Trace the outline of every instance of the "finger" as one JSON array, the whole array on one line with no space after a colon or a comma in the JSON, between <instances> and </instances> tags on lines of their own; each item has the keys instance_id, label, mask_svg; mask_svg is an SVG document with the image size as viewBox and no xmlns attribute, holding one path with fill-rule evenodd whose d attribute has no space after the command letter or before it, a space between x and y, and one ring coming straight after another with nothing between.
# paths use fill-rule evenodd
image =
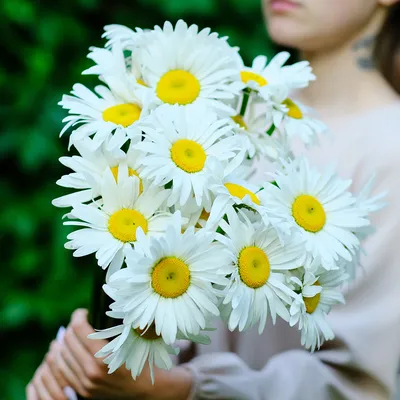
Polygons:
<instances>
[{"instance_id":1,"label":"finger","mask_svg":"<svg viewBox=\"0 0 400 400\"><path fill-rule=\"evenodd\" d=\"M79 365L84 365L93 361L93 360L98 361L94 356L95 353L90 352L86 346L82 343L75 332L72 327L68 327L66 332L64 344L70 351L74 357L81 364ZM93 341L93 339L87 339L88 341L91 340Z\"/></svg>"},{"instance_id":2,"label":"finger","mask_svg":"<svg viewBox=\"0 0 400 400\"><path fill-rule=\"evenodd\" d=\"M83 385L79 379L67 364L63 358L61 352L57 355L57 362L58 368L61 373L68 383L68 386L70 386L77 392L85 397L89 397Z\"/></svg>"},{"instance_id":3,"label":"finger","mask_svg":"<svg viewBox=\"0 0 400 400\"><path fill-rule=\"evenodd\" d=\"M45 362L56 380L58 385L62 388L68 386L68 383L60 371L57 361L58 354L60 353L62 346L61 344L55 341L53 341L50 347L50 351L49 352L46 356L45 358Z\"/></svg>"},{"instance_id":4,"label":"finger","mask_svg":"<svg viewBox=\"0 0 400 400\"><path fill-rule=\"evenodd\" d=\"M71 327L68 327L66 332L64 345L70 352L85 374L89 376L91 371L97 371L96 374L100 374L104 376L108 374L107 368L103 361L95 357L88 350L80 341Z\"/></svg>"},{"instance_id":5,"label":"finger","mask_svg":"<svg viewBox=\"0 0 400 400\"><path fill-rule=\"evenodd\" d=\"M82 320L82 319L88 322L88 310L83 308L78 308L72 313L71 317L70 324L74 321L78 320Z\"/></svg>"},{"instance_id":6,"label":"finger","mask_svg":"<svg viewBox=\"0 0 400 400\"><path fill-rule=\"evenodd\" d=\"M58 386L62 388L69 386L69 382L67 380L63 375L61 371L57 365L57 368L50 368L50 365L49 368L53 376L56 381Z\"/></svg>"},{"instance_id":7,"label":"finger","mask_svg":"<svg viewBox=\"0 0 400 400\"><path fill-rule=\"evenodd\" d=\"M27 400L39 400L39 398L34 386L33 383L29 383L26 389L26 394Z\"/></svg>"},{"instance_id":8,"label":"finger","mask_svg":"<svg viewBox=\"0 0 400 400\"><path fill-rule=\"evenodd\" d=\"M82 363L82 362L78 357L78 361L70 350L68 346L64 343L60 351L61 356L64 361L69 368L74 374L75 376L80 377L84 374L84 369Z\"/></svg>"},{"instance_id":9,"label":"finger","mask_svg":"<svg viewBox=\"0 0 400 400\"><path fill-rule=\"evenodd\" d=\"M105 346L108 342L104 340L98 340L88 339L88 335L95 332L92 326L88 323L87 318L87 310L82 309L78 309L73 313L71 321L70 326L74 332L77 338L90 354L94 354L98 352L101 348Z\"/></svg>"},{"instance_id":10,"label":"finger","mask_svg":"<svg viewBox=\"0 0 400 400\"><path fill-rule=\"evenodd\" d=\"M43 362L37 369L32 379L32 386L33 386L38 397L40 397L38 392L36 388L36 384L40 381L41 372L43 367Z\"/></svg>"},{"instance_id":11,"label":"finger","mask_svg":"<svg viewBox=\"0 0 400 400\"><path fill-rule=\"evenodd\" d=\"M34 387L37 393L40 400L53 400L44 384L42 379L42 375L41 370L42 372L42 367L41 367L39 372L35 375L33 382Z\"/></svg>"},{"instance_id":12,"label":"finger","mask_svg":"<svg viewBox=\"0 0 400 400\"><path fill-rule=\"evenodd\" d=\"M63 387L60 386L56 380L54 376L50 370L47 364L46 363L43 367L41 376L42 380L43 383L48 392L52 397L52 399L63 400L67 400L67 398L64 393L63 391Z\"/></svg>"}]
</instances>

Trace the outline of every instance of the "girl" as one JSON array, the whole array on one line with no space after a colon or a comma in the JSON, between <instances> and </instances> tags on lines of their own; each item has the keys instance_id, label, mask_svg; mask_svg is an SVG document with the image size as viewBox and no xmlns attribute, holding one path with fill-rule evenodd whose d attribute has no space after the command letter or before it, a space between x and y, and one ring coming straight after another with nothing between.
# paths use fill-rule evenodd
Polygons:
<instances>
[{"instance_id":1,"label":"girl","mask_svg":"<svg viewBox=\"0 0 400 400\"><path fill-rule=\"evenodd\" d=\"M212 336L212 344L183 352L189 361L167 372L157 370L154 388L145 372L134 382L128 370L121 368L110 376L101 361L91 356L105 345L105 341L93 341L86 338L93 330L87 322L85 310L75 311L62 346L55 343L27 389L28 399L64 399L62 388L68 385L87 398L132 399L237 399L322 400L336 398L354 400L390 399L394 392L397 367L400 356L400 310L398 296L400 288L400 252L397 241L400 230L400 191L396 176L400 168L400 72L399 62L400 30L400 5L397 0L263 0L263 7L269 32L275 43L297 49L301 56L310 61L318 80L302 93L299 100L316 109L334 134L334 140L326 137L321 146L309 155L314 163L325 165L330 161L336 161L341 176L354 179L353 191L357 191L375 171L377 176L375 188L378 192L389 188L388 206L374 222L378 232L364 244L368 254L355 281L346 290L346 305L334 308L328 317L337 339L325 344L318 352L311 354L300 347L298 332L284 323L267 327L261 336L254 330L239 334L230 332L221 324ZM265 173L265 166L259 165L259 174Z\"/></svg>"}]
</instances>

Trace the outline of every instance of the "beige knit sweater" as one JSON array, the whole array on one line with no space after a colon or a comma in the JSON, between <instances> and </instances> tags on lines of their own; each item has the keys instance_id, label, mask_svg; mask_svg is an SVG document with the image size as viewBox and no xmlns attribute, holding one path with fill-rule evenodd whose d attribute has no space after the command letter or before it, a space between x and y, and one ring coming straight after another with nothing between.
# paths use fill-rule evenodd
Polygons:
<instances>
[{"instance_id":1,"label":"beige knit sweater","mask_svg":"<svg viewBox=\"0 0 400 400\"><path fill-rule=\"evenodd\" d=\"M329 316L329 321L336 335L336 340L326 343L320 351L312 354L301 348L299 333L283 321L268 325L260 337L255 329L244 333L230 333L222 323L216 322L218 329L212 333L212 344L208 346L197 346L195 357L184 365L192 371L195 381L191 398L196 399L296 400L322 400L335 399L368 400L391 399L395 386L395 378L400 357L400 102L368 112L327 122L333 135L321 139L321 146L311 150L308 154L314 163L321 166L331 163L336 163L340 176L353 179L353 190L357 192L376 171L376 192L390 190L387 200L389 205L373 217L378 232L365 243L369 255L363 259L364 270L360 269L356 281L345 288L346 304L334 308ZM258 167L257 178L261 177L268 167L261 163Z\"/></svg>"}]
</instances>

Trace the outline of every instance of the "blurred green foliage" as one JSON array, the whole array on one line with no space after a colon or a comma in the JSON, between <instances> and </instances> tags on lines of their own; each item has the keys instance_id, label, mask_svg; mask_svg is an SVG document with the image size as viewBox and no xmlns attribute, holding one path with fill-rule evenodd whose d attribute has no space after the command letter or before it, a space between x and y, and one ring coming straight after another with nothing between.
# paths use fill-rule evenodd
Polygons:
<instances>
[{"instance_id":1,"label":"blurred green foliage","mask_svg":"<svg viewBox=\"0 0 400 400\"><path fill-rule=\"evenodd\" d=\"M258 54L270 55L273 49L265 31L259 0L71 0L67 1L37 0L0 0L1 59L0 64L0 157L1 167L0 190L0 250L2 270L0 282L0 334L2 346L0 370L0 398L6 400L25 399L24 388L42 359L60 324L67 324L71 313L76 307L88 307L92 287L91 274L94 266L92 258L75 259L63 247L68 230L61 221L64 210L55 209L51 204L52 199L64 193L54 183L65 171L56 159L67 152L67 139L58 137L64 112L57 104L63 93L68 93L75 82L94 84L92 77L81 77L80 72L91 65L86 56L89 45L102 46L101 34L104 25L114 23L151 28L167 19L174 22L180 18L203 27L209 26L222 35L230 36L230 43L240 47L242 55L247 63Z\"/></svg>"}]
</instances>

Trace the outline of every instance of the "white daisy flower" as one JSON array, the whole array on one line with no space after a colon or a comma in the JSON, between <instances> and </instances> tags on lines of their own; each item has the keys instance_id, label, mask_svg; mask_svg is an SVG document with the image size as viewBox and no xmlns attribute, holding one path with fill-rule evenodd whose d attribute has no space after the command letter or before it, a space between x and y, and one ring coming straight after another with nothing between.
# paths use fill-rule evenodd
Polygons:
<instances>
[{"instance_id":1,"label":"white daisy flower","mask_svg":"<svg viewBox=\"0 0 400 400\"><path fill-rule=\"evenodd\" d=\"M344 297L340 290L341 285L348 279L348 275L341 270L327 271L322 268L313 272L304 269L300 269L294 272L300 277L293 276L291 279L294 285L294 289L298 294L294 300L290 308L290 325L293 326L297 324L301 334L301 344L312 351L319 349L325 340L330 340L334 338L334 334L326 320L326 316L330 311L333 305L344 303Z\"/></svg>"},{"instance_id":2,"label":"white daisy flower","mask_svg":"<svg viewBox=\"0 0 400 400\"><path fill-rule=\"evenodd\" d=\"M309 86L310 82L315 81L316 77L312 71L312 67L308 61L301 61L291 65L287 65L283 66L280 70L281 78L289 88L289 90L304 88ZM277 55L278 59L276 61L275 68L279 69L279 66L285 63L290 56L287 53L283 52L284 55ZM270 65L275 58L270 62Z\"/></svg>"},{"instance_id":3,"label":"white daisy flower","mask_svg":"<svg viewBox=\"0 0 400 400\"><path fill-rule=\"evenodd\" d=\"M207 319L211 315L219 316L217 293L212 284L226 284L226 278L218 274L218 266L222 264L225 255L213 242L216 233L202 229L195 233L194 227L189 227L185 232L181 234L181 218L180 213L176 212L173 219L166 232L162 237L147 239L142 232L138 232L135 249L130 248L126 249L126 262L128 267L116 272L104 288L105 292L116 301L111 305L111 309L124 315L124 323L144 329L154 323L157 335L161 335L166 344L172 344L176 339L178 330L185 336L199 334L200 330L205 328Z\"/></svg>"},{"instance_id":4,"label":"white daisy flower","mask_svg":"<svg viewBox=\"0 0 400 400\"><path fill-rule=\"evenodd\" d=\"M266 114L268 116L267 121L271 128L280 126L284 115L287 111L287 107L283 103L288 97L290 92L294 89L300 88L308 86L309 82L316 79L307 61L303 61L287 66L283 66L291 55L287 52L279 52L268 64L266 56L259 56L255 58L251 67L245 67L242 60L238 65L241 71L242 87L257 91L260 95L267 103L269 108Z\"/></svg>"},{"instance_id":5,"label":"white daisy flower","mask_svg":"<svg viewBox=\"0 0 400 400\"><path fill-rule=\"evenodd\" d=\"M155 26L153 31L150 31L150 34L159 39L165 36L171 37L177 36L196 37L206 43L212 44L225 56L229 58L233 66L236 62L236 57L238 56L239 48L230 46L228 43L228 37L219 37L218 33L214 32L211 32L211 28L204 28L200 30L198 26L195 24L188 26L186 22L182 20L178 20L174 30L174 28L171 22L167 21L164 23L163 27Z\"/></svg>"},{"instance_id":6,"label":"white daisy flower","mask_svg":"<svg viewBox=\"0 0 400 400\"><path fill-rule=\"evenodd\" d=\"M374 174L368 181L356 197L355 208L357 209L367 218L372 214L386 207L387 203L386 201L387 191L374 195L372 193L374 186L376 176ZM375 226L370 225L355 229L354 232L360 240L365 240L369 236L375 232Z\"/></svg>"},{"instance_id":7,"label":"white daisy flower","mask_svg":"<svg viewBox=\"0 0 400 400\"><path fill-rule=\"evenodd\" d=\"M373 175L364 186L360 192L356 197L355 207L361 210L362 213L366 216L370 214L380 210L385 207L386 207L387 203L383 200L387 197L387 192L383 192L377 195L372 195L373 190L376 177L377 176Z\"/></svg>"},{"instance_id":8,"label":"white daisy flower","mask_svg":"<svg viewBox=\"0 0 400 400\"><path fill-rule=\"evenodd\" d=\"M256 174L257 170L256 166L255 165L254 159L251 159L245 158L239 166L235 168L232 172L237 178L243 180L250 181L252 177Z\"/></svg>"},{"instance_id":9,"label":"white daisy flower","mask_svg":"<svg viewBox=\"0 0 400 400\"><path fill-rule=\"evenodd\" d=\"M307 147L318 143L318 136L327 132L327 126L319 120L312 117L313 110L297 101L295 102L289 98L286 98L282 103L285 107L285 109L275 110L275 114L281 112L282 112L282 116L278 118L283 122L279 126L279 130L284 131L287 136L291 139L294 137L298 137L304 142ZM276 115L270 114L268 124L274 123L273 119L278 117Z\"/></svg>"},{"instance_id":10,"label":"white daisy flower","mask_svg":"<svg viewBox=\"0 0 400 400\"><path fill-rule=\"evenodd\" d=\"M165 23L163 29L156 27L151 40L146 46L141 47L139 51L144 53L140 56L143 61L143 80L151 89L154 94L155 106L163 103L185 105L195 103L201 103L220 111L228 112L232 109L223 103L227 99L231 99L240 92L239 86L240 76L234 66L234 51L228 53L226 38L220 38L208 29L198 32L198 28L195 24L188 27L184 21L179 20L174 29L170 22Z\"/></svg>"},{"instance_id":11,"label":"white daisy flower","mask_svg":"<svg viewBox=\"0 0 400 400\"><path fill-rule=\"evenodd\" d=\"M154 365L161 369L168 370L172 368L173 364L170 355L177 355L179 352L179 348L168 345L164 342L160 335L156 334L154 324L147 329L134 328L130 325L123 324L88 335L90 339L107 339L116 337L94 355L98 358L104 358L104 363L108 366L110 374L114 372L125 363L126 368L131 371L134 380L141 374L146 362L148 362L150 371L151 380L154 385Z\"/></svg>"},{"instance_id":12,"label":"white daisy flower","mask_svg":"<svg viewBox=\"0 0 400 400\"><path fill-rule=\"evenodd\" d=\"M265 201L265 196L260 194L264 189L262 185L258 186L250 183L239 167L239 169L235 169L233 173L223 176L220 171L215 173L215 175L210 181L209 185L213 200L211 210L205 226L208 229L216 229L219 223L226 213L226 210L233 206L236 209L240 209L247 217L250 221L255 222L261 217L266 225L271 225L275 228L282 243L285 241L285 237L291 233L290 225L282 222L282 218L276 215L269 209L269 205ZM242 172L243 177L239 176Z\"/></svg>"},{"instance_id":13,"label":"white daisy flower","mask_svg":"<svg viewBox=\"0 0 400 400\"><path fill-rule=\"evenodd\" d=\"M66 124L62 130L60 136L70 128L80 125L72 131L70 138L70 145L87 137L93 136L92 143L92 150L96 150L105 142L109 150L120 148L129 138L141 134L140 125L140 121L147 113L147 107L142 98L139 97L140 91L135 94L131 91L129 99L122 98L105 86L96 86L95 91L100 97L81 84L75 84L71 93L74 96L64 95L60 104L63 108L68 109L70 115L63 119Z\"/></svg>"},{"instance_id":14,"label":"white daisy flower","mask_svg":"<svg viewBox=\"0 0 400 400\"><path fill-rule=\"evenodd\" d=\"M131 146L127 153L118 148L113 151L108 151L105 144L93 152L91 148L90 138L85 138L74 144L80 155L76 155L71 157L61 157L59 160L63 165L73 170L73 172L63 176L56 182L59 186L76 189L77 191L53 200L52 204L58 207L70 207L76 204L85 203L96 199L100 196L102 177L104 172L108 167L111 171L118 182L119 165L126 165L128 168L128 176L136 175L140 180L140 191L143 192L143 183L139 176L141 163L140 159L143 155Z\"/></svg>"},{"instance_id":15,"label":"white daisy flower","mask_svg":"<svg viewBox=\"0 0 400 400\"><path fill-rule=\"evenodd\" d=\"M182 229L186 229L191 226L192 226L198 229L205 227L209 216L209 209L208 211L203 208L203 206L198 206L195 200L192 196L185 204L181 205L177 202L174 206L174 211L180 211L182 217L186 222L182 225Z\"/></svg>"},{"instance_id":16,"label":"white daisy flower","mask_svg":"<svg viewBox=\"0 0 400 400\"><path fill-rule=\"evenodd\" d=\"M101 193L103 204L100 209L92 205L75 205L68 217L80 221L68 221L63 224L81 226L85 228L73 232L66 237L70 240L64 245L68 249L75 250L73 254L77 257L95 253L98 265L104 269L108 267L107 278L114 272L121 268L124 258L123 250L135 243L138 229L148 235L156 235L164 232L170 219L170 214L166 212L157 212L168 196L168 190L161 190L152 186L146 189L140 195L140 180L134 175L128 177L128 168L123 174L121 166L117 183L110 169L106 169L103 179Z\"/></svg>"},{"instance_id":17,"label":"white daisy flower","mask_svg":"<svg viewBox=\"0 0 400 400\"><path fill-rule=\"evenodd\" d=\"M260 200L257 194L260 188L236 177L235 174L231 174L223 178L221 177L214 178L210 183L210 191L212 192L214 199L206 227L212 229L216 228L228 209L234 206L244 207L243 211L248 210L254 214L258 211L258 206L260 206Z\"/></svg>"},{"instance_id":18,"label":"white daisy flower","mask_svg":"<svg viewBox=\"0 0 400 400\"><path fill-rule=\"evenodd\" d=\"M289 66L283 66L291 55L287 52L280 52L271 59L268 64L266 56L258 56L254 59L251 67L244 66L243 61L239 60L239 65L242 83L245 87L262 92L268 93L269 89L278 86L282 86L286 87L290 90L297 88L307 87L310 81L315 80L315 76L312 72L312 69L307 61L302 61Z\"/></svg>"},{"instance_id":19,"label":"white daisy flower","mask_svg":"<svg viewBox=\"0 0 400 400\"><path fill-rule=\"evenodd\" d=\"M197 205L210 210L211 201L208 185L209 178L218 171L219 163L227 162L236 156L236 151L240 150L238 141L233 134L232 127L227 119L218 119L216 114L205 108L195 105L186 107L178 107L162 106L153 112L142 128L146 139L135 146L148 155L142 160L143 167L142 174L143 178L151 180L154 185L159 186L172 182L171 196L168 201L168 207L178 202L183 205L191 196L195 197Z\"/></svg>"},{"instance_id":20,"label":"white daisy flower","mask_svg":"<svg viewBox=\"0 0 400 400\"><path fill-rule=\"evenodd\" d=\"M83 72L83 74L92 74L99 75L99 78L106 83L111 90L124 100L129 103L133 92L146 104L150 101L150 94L140 89L146 85L142 78L142 63L140 59L140 52L135 52L134 56L126 57L120 42L116 42L111 49L98 48L94 47L90 48L91 52L89 53L88 58L92 59L96 64Z\"/></svg>"},{"instance_id":21,"label":"white daisy flower","mask_svg":"<svg viewBox=\"0 0 400 400\"><path fill-rule=\"evenodd\" d=\"M152 384L154 384L154 366L161 369L170 370L174 365L169 355L178 355L180 350L177 341L175 345L167 345L163 340L161 336L156 333L154 324L145 329L136 328L131 325L121 324L120 325L93 333L87 337L91 339L104 339L115 338L94 355L98 358L104 358L103 362L108 366L110 374L114 372L125 363L126 368L131 371L132 377L135 380L142 372L146 362L148 362ZM210 344L210 338L202 332L197 335L189 335L185 336L178 331L177 336L177 340L189 340L192 342L206 345ZM207 326L205 330L214 330Z\"/></svg>"},{"instance_id":22,"label":"white daisy flower","mask_svg":"<svg viewBox=\"0 0 400 400\"><path fill-rule=\"evenodd\" d=\"M372 195L375 179L375 174L369 180L360 192L356 197L355 208L359 209L366 219L371 214L380 210L386 206L386 201L384 200L388 192L384 192L377 195ZM350 280L353 280L356 276L358 267L362 267L361 260L361 255L368 255L362 244L355 252L351 261L345 260L340 261L343 269L349 274ZM368 225L354 230L354 234L358 237L361 243L370 236L375 233L376 229L373 225Z\"/></svg>"},{"instance_id":23,"label":"white daisy flower","mask_svg":"<svg viewBox=\"0 0 400 400\"><path fill-rule=\"evenodd\" d=\"M261 224L257 225L251 222L240 210L237 215L232 207L227 212L229 224L224 219L220 225L226 236L217 233L216 238L229 255L224 266L220 270L221 274L230 275L230 282L225 288L223 304L229 304L232 308L228 322L229 329L234 330L237 326L240 331L259 322L259 334L264 330L269 310L274 324L278 315L286 321L290 320L286 306L291 303L291 298L295 293L286 285L286 274L288 270L298 268L304 259L304 250L300 244L288 243L283 247L274 228Z\"/></svg>"},{"instance_id":24,"label":"white daisy flower","mask_svg":"<svg viewBox=\"0 0 400 400\"><path fill-rule=\"evenodd\" d=\"M121 78L121 72L126 70L127 65L123 50L120 42L116 42L111 48L105 48L89 47L90 53L86 56L96 64L82 72L88 75L92 74L97 75L108 75L114 73L116 77Z\"/></svg>"},{"instance_id":25,"label":"white daisy flower","mask_svg":"<svg viewBox=\"0 0 400 400\"><path fill-rule=\"evenodd\" d=\"M292 141L283 129L277 128L273 125L271 127L270 133L274 141L275 149L278 155L275 161L279 163L279 160L289 160L295 158L294 154L292 150Z\"/></svg>"},{"instance_id":26,"label":"white daisy flower","mask_svg":"<svg viewBox=\"0 0 400 400\"><path fill-rule=\"evenodd\" d=\"M239 113L232 117L231 116L232 122L235 126L235 131L239 136L243 143L243 147L246 153L245 155L250 158L257 157L266 157L272 161L276 161L279 157L278 144L267 132L271 124L267 120L266 116L268 113L266 109L266 102L260 103L261 102L254 101L255 93L250 93L250 98L243 116Z\"/></svg>"},{"instance_id":27,"label":"white daisy flower","mask_svg":"<svg viewBox=\"0 0 400 400\"><path fill-rule=\"evenodd\" d=\"M357 229L369 225L369 220L354 206L356 199L348 190L351 184L351 180L341 180L336 174L333 168L328 168L323 174L311 167L306 159L301 158L291 162L282 162L282 170L277 170L274 176L277 186L269 184L264 185L264 189L259 195L268 212L281 220L281 225L291 227L293 237L305 242L305 248L314 259L320 257L322 265L328 270L335 268L340 256L350 262L354 253L358 248L360 244L359 240L353 232Z\"/></svg>"},{"instance_id":28,"label":"white daisy flower","mask_svg":"<svg viewBox=\"0 0 400 400\"><path fill-rule=\"evenodd\" d=\"M133 30L123 25L115 24L111 24L104 27L104 32L102 36L108 40L105 46L107 48L111 48L117 43L121 43L123 49L131 49L141 43L144 38L148 37L150 32L137 27Z\"/></svg>"}]
</instances>

